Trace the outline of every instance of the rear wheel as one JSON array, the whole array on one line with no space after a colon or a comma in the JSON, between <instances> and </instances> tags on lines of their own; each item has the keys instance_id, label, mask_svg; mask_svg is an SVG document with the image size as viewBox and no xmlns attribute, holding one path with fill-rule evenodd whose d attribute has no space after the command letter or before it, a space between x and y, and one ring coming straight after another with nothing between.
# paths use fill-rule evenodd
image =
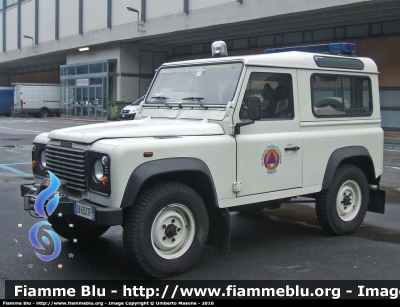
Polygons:
<instances>
[{"instance_id":1,"label":"rear wheel","mask_svg":"<svg viewBox=\"0 0 400 307\"><path fill-rule=\"evenodd\" d=\"M358 167L351 165L346 165L339 168L336 172L329 187L319 193L316 199L316 214L319 222L323 229L332 234L337 235L342 235L354 232L361 224L367 212L369 200L369 189L367 180L364 174Z\"/></svg>"},{"instance_id":2,"label":"rear wheel","mask_svg":"<svg viewBox=\"0 0 400 307\"><path fill-rule=\"evenodd\" d=\"M109 226L90 225L80 220L76 217L72 216L63 217L53 216L49 216L48 221L52 227L55 232L66 239L73 241L77 240L76 243L86 243L95 241L109 229Z\"/></svg>"},{"instance_id":3,"label":"rear wheel","mask_svg":"<svg viewBox=\"0 0 400 307\"><path fill-rule=\"evenodd\" d=\"M39 117L43 118L48 116L48 112L49 113L47 109L41 109L39 113Z\"/></svg>"},{"instance_id":4,"label":"rear wheel","mask_svg":"<svg viewBox=\"0 0 400 307\"><path fill-rule=\"evenodd\" d=\"M184 273L190 270L198 261L205 247L208 234L209 223L207 210L201 197L190 187L178 182L164 182L151 187L140 194L135 204L124 212L123 235L123 241L126 254L136 269L148 276L156 278L164 278Z\"/></svg>"}]
</instances>

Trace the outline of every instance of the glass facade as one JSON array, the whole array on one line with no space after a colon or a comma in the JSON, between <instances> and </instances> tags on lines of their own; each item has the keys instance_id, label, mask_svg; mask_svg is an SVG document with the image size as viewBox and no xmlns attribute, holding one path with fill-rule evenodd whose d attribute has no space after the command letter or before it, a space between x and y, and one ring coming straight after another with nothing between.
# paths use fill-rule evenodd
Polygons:
<instances>
[{"instance_id":1,"label":"glass facade","mask_svg":"<svg viewBox=\"0 0 400 307\"><path fill-rule=\"evenodd\" d=\"M109 116L108 111L109 101L116 100L115 89L116 84L114 68L116 65L116 60L108 60L100 62L83 63L68 65L60 65L61 96L62 108L60 113L62 117L75 117L101 119L107 120Z\"/></svg>"}]
</instances>

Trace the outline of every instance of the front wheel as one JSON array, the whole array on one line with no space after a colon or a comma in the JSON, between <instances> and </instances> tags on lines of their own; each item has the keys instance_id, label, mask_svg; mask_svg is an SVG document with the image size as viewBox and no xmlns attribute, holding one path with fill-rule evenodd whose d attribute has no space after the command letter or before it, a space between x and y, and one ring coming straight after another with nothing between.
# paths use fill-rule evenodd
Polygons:
<instances>
[{"instance_id":1,"label":"front wheel","mask_svg":"<svg viewBox=\"0 0 400 307\"><path fill-rule=\"evenodd\" d=\"M166 182L154 185L141 193L134 205L124 212L123 235L124 248L129 259L139 271L151 277L158 278L164 278L184 273L190 270L198 261L205 247L208 234L209 224L207 209L201 197L190 187L178 182Z\"/></svg>"},{"instance_id":2,"label":"front wheel","mask_svg":"<svg viewBox=\"0 0 400 307\"><path fill-rule=\"evenodd\" d=\"M329 187L319 193L316 199L316 214L319 222L323 229L334 235L342 235L354 232L361 224L367 212L369 200L369 189L367 180L364 174L358 167L351 165L346 165L339 168L336 172Z\"/></svg>"}]
</instances>

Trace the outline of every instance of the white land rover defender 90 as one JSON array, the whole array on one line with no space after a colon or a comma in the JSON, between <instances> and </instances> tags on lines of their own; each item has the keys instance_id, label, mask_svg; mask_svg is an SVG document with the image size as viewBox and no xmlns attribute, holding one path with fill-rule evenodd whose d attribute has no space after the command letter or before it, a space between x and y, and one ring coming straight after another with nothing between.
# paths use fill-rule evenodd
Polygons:
<instances>
[{"instance_id":1,"label":"white land rover defender 90","mask_svg":"<svg viewBox=\"0 0 400 307\"><path fill-rule=\"evenodd\" d=\"M163 278L187 272L196 264L207 244L230 250L230 211L237 211L243 214L260 211L264 208L279 208L280 204L300 196L315 200L316 215L322 228L333 235L346 235L358 229L367 212L385 213L385 192L379 188L383 165L383 131L381 127L377 66L371 59L354 56L355 44L341 43L264 50L265 54L228 57L225 42L219 41L212 44L213 58L166 63L159 68L133 121L102 123L56 130L38 135L32 147L34 183L21 185L25 211L33 211L36 199L48 187L53 177L60 179L60 185L45 203L48 221L60 236L78 243L95 240L114 225L123 225L123 242L127 257L137 270L153 278ZM57 196L58 205L54 210L54 200Z\"/></svg>"}]
</instances>

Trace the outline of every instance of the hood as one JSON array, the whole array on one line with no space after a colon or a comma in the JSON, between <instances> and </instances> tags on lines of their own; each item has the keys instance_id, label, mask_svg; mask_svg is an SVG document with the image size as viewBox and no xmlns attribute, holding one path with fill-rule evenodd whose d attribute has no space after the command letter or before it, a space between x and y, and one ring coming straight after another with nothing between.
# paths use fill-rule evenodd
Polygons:
<instances>
[{"instance_id":1,"label":"hood","mask_svg":"<svg viewBox=\"0 0 400 307\"><path fill-rule=\"evenodd\" d=\"M139 107L139 105L127 105L129 106L125 106L122 110L122 111L126 110L130 110L128 111L132 110L136 111Z\"/></svg>"},{"instance_id":2,"label":"hood","mask_svg":"<svg viewBox=\"0 0 400 307\"><path fill-rule=\"evenodd\" d=\"M125 138L144 137L186 136L205 135L216 135L224 133L221 126L214 123L210 123L205 120L201 121L168 120L162 119L144 119L131 121L100 123L54 130L49 133L48 137L52 139L90 144L99 139Z\"/></svg>"}]
</instances>

